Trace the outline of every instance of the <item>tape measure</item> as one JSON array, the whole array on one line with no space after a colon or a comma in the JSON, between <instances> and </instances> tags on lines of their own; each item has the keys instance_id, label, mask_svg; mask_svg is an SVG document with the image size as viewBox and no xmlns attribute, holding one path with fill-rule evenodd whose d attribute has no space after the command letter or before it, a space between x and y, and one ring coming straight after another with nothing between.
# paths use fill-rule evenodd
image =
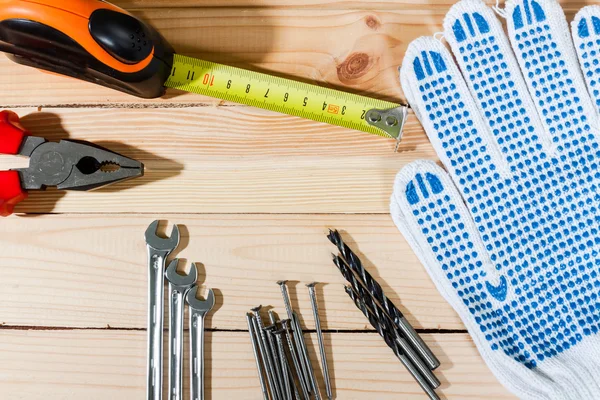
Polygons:
<instances>
[{"instance_id":1,"label":"tape measure","mask_svg":"<svg viewBox=\"0 0 600 400\"><path fill-rule=\"evenodd\" d=\"M52 0L10 0L0 4L0 21L5 38L0 43L0 50L8 53L16 62L95 83L143 98L158 98L164 94L165 86L288 114L396 139L399 144L408 108L397 104L241 69L218 64L176 54L174 50L154 28L121 9L103 0L71 0L67 2ZM70 40L66 45L56 38L59 34Z\"/></svg>"},{"instance_id":2,"label":"tape measure","mask_svg":"<svg viewBox=\"0 0 600 400\"><path fill-rule=\"evenodd\" d=\"M402 129L406 118L407 108L398 104L282 78L175 54L171 74L165 83L166 87L177 89L300 117L395 139L399 142L402 136Z\"/></svg>"}]
</instances>

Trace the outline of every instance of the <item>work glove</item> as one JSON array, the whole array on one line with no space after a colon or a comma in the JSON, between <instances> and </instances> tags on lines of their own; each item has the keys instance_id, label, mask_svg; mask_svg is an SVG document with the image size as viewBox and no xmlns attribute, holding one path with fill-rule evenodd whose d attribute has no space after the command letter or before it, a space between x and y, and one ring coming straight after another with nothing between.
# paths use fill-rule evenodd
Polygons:
<instances>
[{"instance_id":1,"label":"work glove","mask_svg":"<svg viewBox=\"0 0 600 400\"><path fill-rule=\"evenodd\" d=\"M504 385L522 399L600 400L600 342L598 336L600 320L600 195L599 191L600 175L600 6L587 6L576 15L570 29L560 5L554 0L509 0L503 9L492 10L479 0L464 0L453 6L444 20L444 37L452 51L434 37L421 37L409 45L400 73L402 86L409 102L423 126L446 171L431 161L416 161L405 166L397 176L390 207L393 219L428 271L439 291L462 318L485 362ZM496 14L506 21L508 36Z\"/></svg>"}]
</instances>

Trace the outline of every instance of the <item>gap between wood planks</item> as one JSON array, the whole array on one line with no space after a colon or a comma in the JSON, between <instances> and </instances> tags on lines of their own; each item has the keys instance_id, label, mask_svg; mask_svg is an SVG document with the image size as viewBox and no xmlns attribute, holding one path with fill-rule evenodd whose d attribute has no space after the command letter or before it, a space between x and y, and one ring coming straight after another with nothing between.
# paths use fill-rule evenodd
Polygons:
<instances>
[{"instance_id":1,"label":"gap between wood planks","mask_svg":"<svg viewBox=\"0 0 600 400\"><path fill-rule=\"evenodd\" d=\"M22 330L45 331L84 331L89 330L104 331L146 331L146 328L125 328L106 326L108 327L83 327L33 326L11 325L0 325L0 330ZM468 330L456 329L415 329L420 334L461 334L468 333ZM322 333L339 334L363 334L378 333L374 330L365 329L363 330L339 329L324 329ZM205 332L239 333L248 331L244 329L232 329L206 328ZM304 329L302 332L311 334L316 333L316 329ZM169 330L166 327L165 331Z\"/></svg>"},{"instance_id":2,"label":"gap between wood planks","mask_svg":"<svg viewBox=\"0 0 600 400\"><path fill-rule=\"evenodd\" d=\"M44 109L58 109L62 108L73 109L90 109L94 108L101 109L179 109L205 107L253 107L253 106L236 103L226 102L224 100L220 100L225 103L216 104L209 102L185 103L170 103L166 102L148 103L96 103L66 104L50 104L33 106L25 104L15 105L3 105L2 109L17 109L37 107L39 113ZM411 111L411 106L407 104L397 103L405 106ZM357 94L357 93L348 91L348 93Z\"/></svg>"},{"instance_id":3,"label":"gap between wood planks","mask_svg":"<svg viewBox=\"0 0 600 400\"><path fill-rule=\"evenodd\" d=\"M252 107L252 106L241 104L228 102L220 104L215 104L211 102L181 103L155 102L157 103L75 103L34 105L22 104L10 105L10 104L1 106L4 109L10 109L37 108L39 113L45 109L58 109L62 108L75 109L90 109L94 108L101 109L175 109L201 107Z\"/></svg>"}]
</instances>

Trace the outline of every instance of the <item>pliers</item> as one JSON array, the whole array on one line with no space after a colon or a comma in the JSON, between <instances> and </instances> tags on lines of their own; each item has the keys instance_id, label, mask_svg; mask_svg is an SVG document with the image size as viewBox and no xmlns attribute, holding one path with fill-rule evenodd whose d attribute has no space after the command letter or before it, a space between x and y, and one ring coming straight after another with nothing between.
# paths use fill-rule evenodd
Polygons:
<instances>
[{"instance_id":1,"label":"pliers","mask_svg":"<svg viewBox=\"0 0 600 400\"><path fill-rule=\"evenodd\" d=\"M73 190L84 191L96 189L114 183L144 175L144 167L142 163L90 143L63 139L59 142L48 142L45 138L31 136L21 125L18 116L10 111L1 111L0 116L0 154L19 155L30 157L30 167L0 172L0 216L7 216L11 214L16 204L27 198L27 190L43 190L49 187L55 187L60 190Z\"/></svg>"}]
</instances>

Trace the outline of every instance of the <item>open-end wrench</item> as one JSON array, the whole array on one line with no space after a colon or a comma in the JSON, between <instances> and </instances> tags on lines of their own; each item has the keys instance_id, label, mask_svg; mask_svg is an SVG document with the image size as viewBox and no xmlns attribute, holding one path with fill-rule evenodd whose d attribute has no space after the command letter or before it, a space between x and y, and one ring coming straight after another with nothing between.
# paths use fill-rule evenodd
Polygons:
<instances>
[{"instance_id":1,"label":"open-end wrench","mask_svg":"<svg viewBox=\"0 0 600 400\"><path fill-rule=\"evenodd\" d=\"M191 351L190 356L190 386L191 400L204 400L204 320L206 315L214 307L215 299L213 290L209 289L205 300L201 300L196 297L200 287L196 286L187 291L186 300L189 305L190 323L190 347Z\"/></svg>"},{"instance_id":2,"label":"open-end wrench","mask_svg":"<svg viewBox=\"0 0 600 400\"><path fill-rule=\"evenodd\" d=\"M147 400L162 400L162 390L163 370L162 366L163 354L163 332L164 310L164 275L166 260L169 254L177 248L180 237L178 227L174 224L170 238L162 238L156 235L159 221L153 221L146 231L145 236L147 246L149 275L148 286L148 342L147 359Z\"/></svg>"},{"instance_id":3,"label":"open-end wrench","mask_svg":"<svg viewBox=\"0 0 600 400\"><path fill-rule=\"evenodd\" d=\"M178 259L174 259L169 265L164 275L169 283L169 390L169 400L183 400L183 395L182 391L183 385L183 341L184 319L184 308L185 296L187 292L197 281L198 273L196 265L192 263L188 275L180 275L177 271Z\"/></svg>"}]
</instances>

